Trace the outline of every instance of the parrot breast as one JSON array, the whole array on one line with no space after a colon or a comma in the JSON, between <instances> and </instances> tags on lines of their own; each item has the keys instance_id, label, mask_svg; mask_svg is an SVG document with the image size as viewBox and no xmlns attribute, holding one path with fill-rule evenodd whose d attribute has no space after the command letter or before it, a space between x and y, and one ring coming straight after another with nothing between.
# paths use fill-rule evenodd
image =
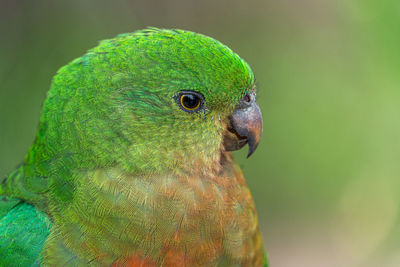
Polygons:
<instances>
[{"instance_id":1,"label":"parrot breast","mask_svg":"<svg viewBox=\"0 0 400 267\"><path fill-rule=\"evenodd\" d=\"M264 252L258 225L256 210L248 187L238 166L227 156L220 172L187 177L176 175L132 177L115 169L97 171L86 175L76 194L77 201L65 212L69 218L68 223L61 224L57 230L66 239L52 245L65 250L66 244L75 244L69 248L70 253L83 260L96 259L100 265L129 266L263 266ZM54 255L49 247L47 260Z\"/></svg>"}]
</instances>

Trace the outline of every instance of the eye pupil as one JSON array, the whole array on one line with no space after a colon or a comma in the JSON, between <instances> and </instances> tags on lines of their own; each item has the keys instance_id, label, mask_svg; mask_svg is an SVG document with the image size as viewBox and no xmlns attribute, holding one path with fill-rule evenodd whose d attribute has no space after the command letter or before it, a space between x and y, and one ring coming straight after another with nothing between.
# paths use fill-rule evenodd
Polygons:
<instances>
[{"instance_id":1,"label":"eye pupil","mask_svg":"<svg viewBox=\"0 0 400 267\"><path fill-rule=\"evenodd\" d=\"M182 107L183 107L189 110L193 110L197 109L200 105L201 101L200 98L195 95L191 94L185 94L181 96L181 103Z\"/></svg>"}]
</instances>

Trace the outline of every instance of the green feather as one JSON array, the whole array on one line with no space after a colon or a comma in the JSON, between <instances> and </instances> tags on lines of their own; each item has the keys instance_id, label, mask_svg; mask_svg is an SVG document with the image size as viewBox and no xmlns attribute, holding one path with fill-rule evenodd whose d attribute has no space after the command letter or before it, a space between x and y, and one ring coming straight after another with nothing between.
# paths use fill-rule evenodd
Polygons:
<instances>
[{"instance_id":1,"label":"green feather","mask_svg":"<svg viewBox=\"0 0 400 267\"><path fill-rule=\"evenodd\" d=\"M42 249L45 240L49 234L51 226L51 222L46 215L27 203L22 203L18 200L14 199L8 199L7 201L12 205L17 202L20 203L10 209L8 213L4 216L1 216L1 212L5 210L4 205L6 200L2 200L3 204L0 208L0 260L1 266L30 266L35 261L39 259L39 255Z\"/></svg>"}]
</instances>

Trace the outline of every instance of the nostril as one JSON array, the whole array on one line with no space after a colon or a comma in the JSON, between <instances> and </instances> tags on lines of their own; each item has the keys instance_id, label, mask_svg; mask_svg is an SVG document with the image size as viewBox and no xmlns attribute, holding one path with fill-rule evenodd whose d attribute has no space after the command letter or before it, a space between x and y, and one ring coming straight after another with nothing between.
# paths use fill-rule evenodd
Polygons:
<instances>
[{"instance_id":1,"label":"nostril","mask_svg":"<svg viewBox=\"0 0 400 267\"><path fill-rule=\"evenodd\" d=\"M244 97L245 102L249 103L251 100L251 98L249 94L245 94Z\"/></svg>"}]
</instances>

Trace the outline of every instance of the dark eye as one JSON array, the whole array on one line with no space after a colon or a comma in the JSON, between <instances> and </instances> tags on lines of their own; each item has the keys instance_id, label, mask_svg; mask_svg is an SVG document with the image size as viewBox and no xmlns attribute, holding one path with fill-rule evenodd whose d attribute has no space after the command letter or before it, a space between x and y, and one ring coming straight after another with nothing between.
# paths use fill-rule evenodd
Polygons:
<instances>
[{"instance_id":1,"label":"dark eye","mask_svg":"<svg viewBox=\"0 0 400 267\"><path fill-rule=\"evenodd\" d=\"M183 110L187 112L196 112L202 109L203 107L204 98L203 95L197 92L191 91L181 91L178 95L174 97L179 107Z\"/></svg>"}]
</instances>

